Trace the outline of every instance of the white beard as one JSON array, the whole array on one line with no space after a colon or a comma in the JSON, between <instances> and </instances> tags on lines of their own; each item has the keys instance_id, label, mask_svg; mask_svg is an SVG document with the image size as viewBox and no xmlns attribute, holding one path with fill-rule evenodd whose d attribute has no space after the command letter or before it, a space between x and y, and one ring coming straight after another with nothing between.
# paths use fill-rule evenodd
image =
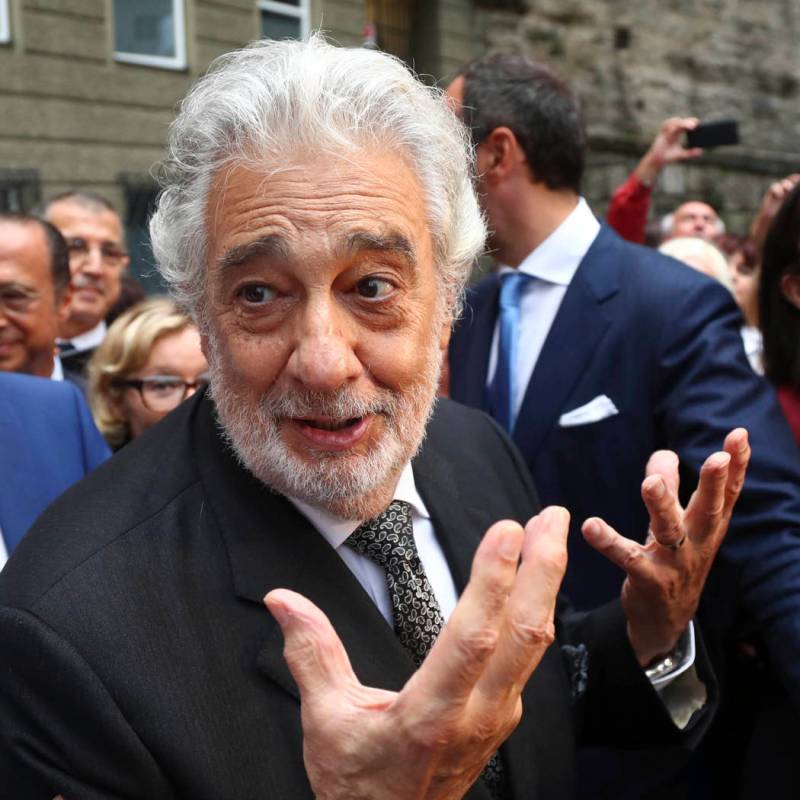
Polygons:
<instances>
[{"instance_id":1,"label":"white beard","mask_svg":"<svg viewBox=\"0 0 800 800\"><path fill-rule=\"evenodd\" d=\"M210 332L208 340L211 391L225 435L241 464L266 485L278 493L302 500L345 519L361 520L377 515L387 506L403 466L418 452L424 439L426 426L432 412L439 380L440 351L436 343L430 349L418 382L400 392L376 385L369 397L360 397L352 388L344 387L334 392L279 392L274 387L258 397L247 386L237 385L226 365L224 354L214 333ZM363 417L369 414L380 415L383 420L383 433L369 452L360 454L337 451L308 450L305 459L287 445L281 433L281 419L304 417L324 417L342 420Z\"/></svg>"}]
</instances>

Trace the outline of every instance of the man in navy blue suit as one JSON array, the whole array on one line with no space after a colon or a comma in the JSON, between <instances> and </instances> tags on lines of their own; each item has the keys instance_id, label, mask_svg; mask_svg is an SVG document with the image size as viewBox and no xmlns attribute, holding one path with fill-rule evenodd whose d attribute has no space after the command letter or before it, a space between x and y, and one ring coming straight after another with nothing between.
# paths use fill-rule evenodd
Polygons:
<instances>
[{"instance_id":1,"label":"man in navy blue suit","mask_svg":"<svg viewBox=\"0 0 800 800\"><path fill-rule=\"evenodd\" d=\"M575 529L589 516L600 516L629 537L644 541L649 526L635 487L653 450L667 447L680 455L684 491L694 486L704 452L719 445L728 429L741 425L750 431L754 457L728 538L712 571L701 610L718 652L730 635L754 637L800 709L800 458L770 389L748 366L739 335L741 318L729 293L705 277L654 252L625 242L596 219L579 193L586 139L579 107L569 88L547 69L523 57L497 55L471 63L447 90L472 132L476 148L478 189L488 220L498 270L474 286L450 346L450 393L454 399L488 411L508 430L525 457L544 504L560 503L572 510ZM616 596L624 573L604 559L573 529L565 591L579 607L593 608Z\"/></svg>"},{"instance_id":2,"label":"man in navy blue suit","mask_svg":"<svg viewBox=\"0 0 800 800\"><path fill-rule=\"evenodd\" d=\"M43 509L70 486L109 457L110 451L95 426L81 393L73 384L12 373L0 372L0 506L0 567Z\"/></svg>"}]
</instances>

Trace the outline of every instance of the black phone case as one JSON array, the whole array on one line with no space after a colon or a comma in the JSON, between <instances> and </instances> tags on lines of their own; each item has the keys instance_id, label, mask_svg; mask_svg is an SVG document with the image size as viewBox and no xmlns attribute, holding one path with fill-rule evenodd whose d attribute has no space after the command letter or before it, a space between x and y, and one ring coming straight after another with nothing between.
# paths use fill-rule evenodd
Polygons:
<instances>
[{"instance_id":1,"label":"black phone case","mask_svg":"<svg viewBox=\"0 0 800 800\"><path fill-rule=\"evenodd\" d=\"M721 146L739 144L738 122L733 119L723 119L715 121L700 123L695 129L686 132L686 148L698 147L703 148L711 148Z\"/></svg>"}]
</instances>

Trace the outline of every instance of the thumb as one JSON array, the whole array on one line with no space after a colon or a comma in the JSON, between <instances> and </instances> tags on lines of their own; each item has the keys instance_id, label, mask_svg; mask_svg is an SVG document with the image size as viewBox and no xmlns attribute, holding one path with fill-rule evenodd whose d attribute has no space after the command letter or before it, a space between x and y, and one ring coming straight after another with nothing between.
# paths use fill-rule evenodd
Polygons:
<instances>
[{"instance_id":1,"label":"thumb","mask_svg":"<svg viewBox=\"0 0 800 800\"><path fill-rule=\"evenodd\" d=\"M339 692L347 686L358 682L342 643L325 614L302 595L285 589L277 589L268 593L263 600L280 627L284 638L284 658L301 692L301 700L305 702L312 697L332 691Z\"/></svg>"}]
</instances>

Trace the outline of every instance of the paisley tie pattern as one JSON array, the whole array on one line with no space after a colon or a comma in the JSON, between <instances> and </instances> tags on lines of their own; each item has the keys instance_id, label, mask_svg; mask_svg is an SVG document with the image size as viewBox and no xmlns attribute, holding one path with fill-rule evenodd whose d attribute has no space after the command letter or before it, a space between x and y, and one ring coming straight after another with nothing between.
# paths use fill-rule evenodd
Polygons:
<instances>
[{"instance_id":1,"label":"paisley tie pattern","mask_svg":"<svg viewBox=\"0 0 800 800\"><path fill-rule=\"evenodd\" d=\"M444 623L441 611L423 567L414 541L410 504L395 499L384 512L360 525L348 538L345 543L354 550L372 561L384 570L392 604L395 633L418 667L421 664L441 631ZM495 752L482 773L482 777L495 800L502 800L507 796L503 768L499 755Z\"/></svg>"}]
</instances>

